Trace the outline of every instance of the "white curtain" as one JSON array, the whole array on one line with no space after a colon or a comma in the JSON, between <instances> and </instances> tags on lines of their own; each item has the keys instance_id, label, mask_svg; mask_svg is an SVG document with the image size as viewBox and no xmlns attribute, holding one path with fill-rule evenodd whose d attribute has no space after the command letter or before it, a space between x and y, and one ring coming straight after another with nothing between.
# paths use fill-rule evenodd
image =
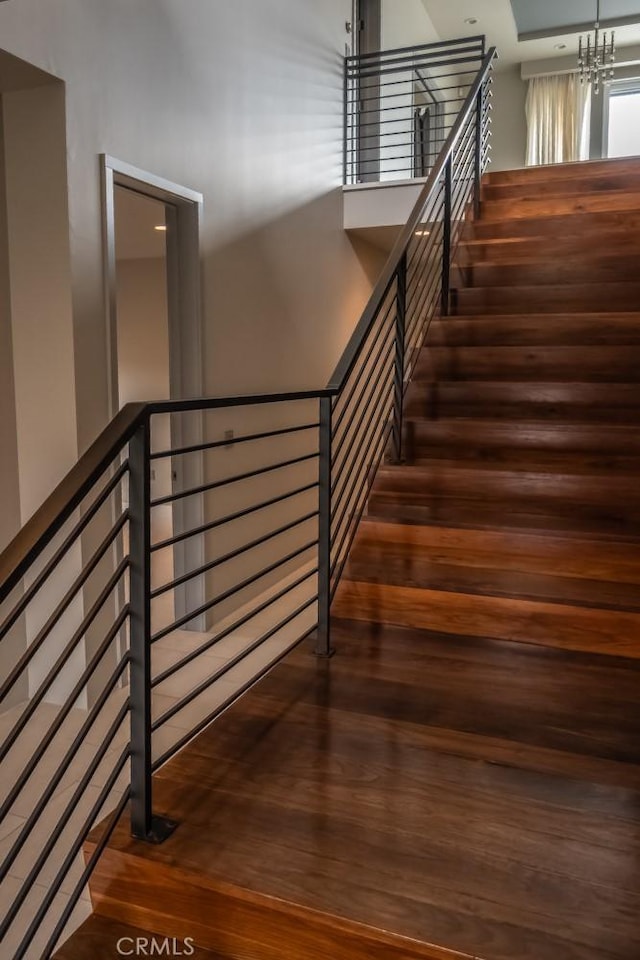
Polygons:
<instances>
[{"instance_id":1,"label":"white curtain","mask_svg":"<svg viewBox=\"0 0 640 960\"><path fill-rule=\"evenodd\" d=\"M588 158L588 129L590 110L590 85L581 83L577 73L537 77L530 80L526 103L528 133L527 142L527 165L551 164L575 161Z\"/></svg>"}]
</instances>

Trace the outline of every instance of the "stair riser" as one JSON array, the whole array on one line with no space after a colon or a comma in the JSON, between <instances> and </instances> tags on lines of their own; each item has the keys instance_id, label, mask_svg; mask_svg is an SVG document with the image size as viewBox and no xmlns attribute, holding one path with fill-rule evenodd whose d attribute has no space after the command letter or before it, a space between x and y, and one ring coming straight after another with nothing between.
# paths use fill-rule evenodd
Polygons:
<instances>
[{"instance_id":1,"label":"stair riser","mask_svg":"<svg viewBox=\"0 0 640 960\"><path fill-rule=\"evenodd\" d=\"M640 475L640 454L629 455L593 452L565 451L509 446L431 443L427 440L417 439L409 428L403 439L403 456L412 464L428 466L438 462L457 462L461 467L499 469L520 469L524 471L576 474L598 474L605 483L607 476L625 474L632 476Z\"/></svg>"},{"instance_id":2,"label":"stair riser","mask_svg":"<svg viewBox=\"0 0 640 960\"><path fill-rule=\"evenodd\" d=\"M640 403L633 407L614 407L604 404L588 404L565 402L523 401L512 400L506 401L494 400L478 395L475 400L443 391L440 396L422 400L414 399L406 404L405 413L406 417L434 419L454 417L468 419L477 418L483 420L490 418L500 421L517 422L523 420L534 420L543 419L552 422L614 423L628 423L640 417ZM464 382L460 381L458 386L465 386Z\"/></svg>"},{"instance_id":3,"label":"stair riser","mask_svg":"<svg viewBox=\"0 0 640 960\"><path fill-rule=\"evenodd\" d=\"M616 211L577 213L573 215L545 215L506 219L502 221L484 220L469 221L464 228L463 240L506 240L514 238L542 238L573 237L583 240L590 235L593 248L599 243L599 236L609 231L629 230L634 234L640 232L640 212L636 210Z\"/></svg>"},{"instance_id":4,"label":"stair riser","mask_svg":"<svg viewBox=\"0 0 640 960\"><path fill-rule=\"evenodd\" d=\"M453 313L458 315L475 314L557 313L565 311L569 313L583 313L586 307L593 311L623 312L627 311L636 312L640 304L640 283L600 284L578 285L570 284L538 287L534 286L459 288L452 293Z\"/></svg>"},{"instance_id":5,"label":"stair riser","mask_svg":"<svg viewBox=\"0 0 640 960\"><path fill-rule=\"evenodd\" d=\"M640 212L640 193L613 192L606 194L584 194L577 197L556 197L530 198L521 200L485 202L481 204L481 219L485 221L506 221L516 219L573 215L587 213L636 212Z\"/></svg>"},{"instance_id":6,"label":"stair riser","mask_svg":"<svg viewBox=\"0 0 640 960\"><path fill-rule=\"evenodd\" d=\"M380 494L371 498L367 514L369 518L396 522L496 530L520 530L547 531L554 534L563 533L569 536L638 541L640 537L640 511L632 514L610 508L581 504L572 504L568 510L566 504L532 500L485 496L480 499L448 496L418 499L414 496L401 497L396 494L384 496Z\"/></svg>"},{"instance_id":7,"label":"stair riser","mask_svg":"<svg viewBox=\"0 0 640 960\"><path fill-rule=\"evenodd\" d=\"M579 236L555 236L551 233L544 237L535 236L512 237L507 239L465 240L459 244L456 255L456 262L463 267L486 261L492 263L506 262L511 263L521 260L534 259L545 261L554 260L560 257L579 263L586 261L597 262L602 259L603 251L612 256L617 251L622 256L628 255L629 248L640 246L640 233L619 228L600 231L595 246L592 240Z\"/></svg>"},{"instance_id":8,"label":"stair riser","mask_svg":"<svg viewBox=\"0 0 640 960\"><path fill-rule=\"evenodd\" d=\"M606 462L607 458L626 459L640 466L637 459L640 455L640 433L630 429L618 432L609 425L583 428L578 423L559 426L548 425L532 427L523 422L516 424L459 423L455 421L433 423L426 420L405 420L405 441L413 452L434 458L479 458L497 456L501 458L546 456L585 458Z\"/></svg>"},{"instance_id":9,"label":"stair riser","mask_svg":"<svg viewBox=\"0 0 640 960\"><path fill-rule=\"evenodd\" d=\"M414 371L414 381L469 380L509 381L514 380L535 381L570 381L579 369L582 382L616 382L631 383L640 382L640 347L548 347L474 347L430 347L422 350Z\"/></svg>"},{"instance_id":10,"label":"stair riser","mask_svg":"<svg viewBox=\"0 0 640 960\"><path fill-rule=\"evenodd\" d=\"M636 281L638 277L638 262L636 258L621 257L612 259L607 262L572 261L538 262L523 264L479 265L455 268L452 272L452 285L478 287L558 284L630 282Z\"/></svg>"},{"instance_id":11,"label":"stair riser","mask_svg":"<svg viewBox=\"0 0 640 960\"><path fill-rule=\"evenodd\" d=\"M546 512L549 506L560 505L568 512L590 510L596 515L622 517L636 521L640 515L640 506L633 477L609 479L605 490L600 476L584 477L578 475L538 474L488 470L450 470L443 476L435 466L432 470L421 470L419 476L415 478L403 472L392 478L382 475L376 480L370 499L371 512L375 512L376 504L405 501L415 505L459 499L473 501L502 503L506 505L524 505L533 512Z\"/></svg>"},{"instance_id":12,"label":"stair riser","mask_svg":"<svg viewBox=\"0 0 640 960\"><path fill-rule=\"evenodd\" d=\"M518 183L489 183L483 186L482 193L483 200L488 201L526 200L543 190L546 198L554 195L565 196L591 194L603 191L640 192L640 169L632 172L578 176L571 178L553 178L532 182L530 178Z\"/></svg>"},{"instance_id":13,"label":"stair riser","mask_svg":"<svg viewBox=\"0 0 640 960\"><path fill-rule=\"evenodd\" d=\"M608 592L614 585L633 592L634 607L640 604L640 569L637 547L632 544L622 544L616 547L609 543L604 551L598 542L583 543L578 552L573 539L564 537L515 536L509 532L476 531L468 529L447 529L388 523L365 519L361 523L354 547L354 555L347 566L348 572L356 567L370 579L370 573L386 575L386 567L381 571L376 565L382 555L393 563L404 561L412 576L420 579L422 568L432 571L442 564L449 570L498 572L555 578L564 581L567 577L593 591L594 581L601 581L601 585ZM361 575L348 579L362 579Z\"/></svg>"},{"instance_id":14,"label":"stair riser","mask_svg":"<svg viewBox=\"0 0 640 960\"><path fill-rule=\"evenodd\" d=\"M616 655L638 657L637 645L629 638L636 628L635 615L608 611L578 611L559 605L529 602L514 608L509 599L490 597L456 597L452 604L452 594L407 587L389 586L347 581L341 587L334 603L335 617L411 626L453 635L463 635L473 629L476 635L575 650L587 650L595 648Z\"/></svg>"},{"instance_id":15,"label":"stair riser","mask_svg":"<svg viewBox=\"0 0 640 960\"><path fill-rule=\"evenodd\" d=\"M640 345L640 315L617 319L604 315L586 319L580 315L564 315L546 314L535 316L522 314L502 317L487 317L480 315L470 318L451 318L432 322L429 333L429 344L433 346L572 346L578 343L585 345Z\"/></svg>"},{"instance_id":16,"label":"stair riser","mask_svg":"<svg viewBox=\"0 0 640 960\"><path fill-rule=\"evenodd\" d=\"M222 883L212 886L203 875L191 873L177 866L107 850L102 857L92 880L92 901L98 914L151 930L161 937L184 939L190 936L200 945L223 956L251 960L322 960L330 956L346 960L417 960L472 960L463 954L412 941L335 917L324 915L314 910Z\"/></svg>"},{"instance_id":17,"label":"stair riser","mask_svg":"<svg viewBox=\"0 0 640 960\"><path fill-rule=\"evenodd\" d=\"M629 174L633 175L640 173L640 161L636 158L621 158L610 160L583 161L563 164L543 165L512 170L490 172L485 175L484 181L487 185L494 186L523 183L541 185L548 182L570 181L578 177L592 177L596 176L617 177Z\"/></svg>"}]
</instances>

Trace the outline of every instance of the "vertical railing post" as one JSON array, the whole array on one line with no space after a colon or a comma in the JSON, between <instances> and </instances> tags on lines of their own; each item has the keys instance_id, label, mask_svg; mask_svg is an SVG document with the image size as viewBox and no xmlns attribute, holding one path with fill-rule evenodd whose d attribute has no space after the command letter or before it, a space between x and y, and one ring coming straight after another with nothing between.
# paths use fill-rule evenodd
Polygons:
<instances>
[{"instance_id":1,"label":"vertical railing post","mask_svg":"<svg viewBox=\"0 0 640 960\"><path fill-rule=\"evenodd\" d=\"M480 216L482 165L483 141L483 111L484 105L483 86L481 86L476 99L476 119L475 142L474 192L474 218L478 220Z\"/></svg>"},{"instance_id":2,"label":"vertical railing post","mask_svg":"<svg viewBox=\"0 0 640 960\"><path fill-rule=\"evenodd\" d=\"M319 534L318 557L318 627L315 653L318 657L328 658L335 652L331 645L330 615L331 595L331 561L332 481L332 409L333 401L331 396L323 396L320 400L319 435Z\"/></svg>"},{"instance_id":3,"label":"vertical railing post","mask_svg":"<svg viewBox=\"0 0 640 960\"><path fill-rule=\"evenodd\" d=\"M452 205L452 160L451 155L446 164L444 174L444 191L443 228L442 293L441 310L442 316L448 316L450 309L450 279L451 257Z\"/></svg>"},{"instance_id":4,"label":"vertical railing post","mask_svg":"<svg viewBox=\"0 0 640 960\"><path fill-rule=\"evenodd\" d=\"M129 450L130 605L130 713L131 735L131 831L134 838L160 844L172 833L176 826L175 822L152 814L151 655L150 637L151 599L150 468L150 423L147 415L131 440Z\"/></svg>"},{"instance_id":5,"label":"vertical railing post","mask_svg":"<svg viewBox=\"0 0 640 960\"><path fill-rule=\"evenodd\" d=\"M394 413L392 439L392 455L394 463L400 463L402 459L403 447L403 423L404 391L406 316L407 294L407 255L406 250L399 263L396 278L397 288L396 301L397 305L396 316L395 351L394 386Z\"/></svg>"}]
</instances>

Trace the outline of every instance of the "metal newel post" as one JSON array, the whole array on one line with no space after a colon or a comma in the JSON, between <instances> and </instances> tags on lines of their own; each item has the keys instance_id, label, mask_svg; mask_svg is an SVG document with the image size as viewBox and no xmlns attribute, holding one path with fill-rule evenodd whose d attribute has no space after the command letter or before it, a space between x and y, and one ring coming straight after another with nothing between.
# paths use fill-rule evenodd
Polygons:
<instances>
[{"instance_id":1,"label":"metal newel post","mask_svg":"<svg viewBox=\"0 0 640 960\"><path fill-rule=\"evenodd\" d=\"M474 218L479 220L480 214L482 166L483 136L483 125L484 91L482 85L476 98L476 120L475 153L474 190Z\"/></svg>"},{"instance_id":2,"label":"metal newel post","mask_svg":"<svg viewBox=\"0 0 640 960\"><path fill-rule=\"evenodd\" d=\"M151 558L150 509L150 423L147 415L130 442L129 454L130 602L130 712L131 736L131 832L135 838L159 844L172 833L176 826L174 821L153 815L152 808L151 684L150 642L151 590L150 564Z\"/></svg>"},{"instance_id":3,"label":"metal newel post","mask_svg":"<svg viewBox=\"0 0 640 960\"><path fill-rule=\"evenodd\" d=\"M445 180L444 185L445 191L443 216L442 293L441 311L443 316L448 316L450 309L450 277L451 255L452 181L452 160L450 156L445 167L444 176Z\"/></svg>"},{"instance_id":4,"label":"metal newel post","mask_svg":"<svg viewBox=\"0 0 640 960\"><path fill-rule=\"evenodd\" d=\"M332 501L331 495L332 473L332 398L329 396L320 398L319 455L319 535L318 558L318 624L315 654L320 657L329 658L335 652L331 645L330 624L331 582L331 523Z\"/></svg>"},{"instance_id":5,"label":"metal newel post","mask_svg":"<svg viewBox=\"0 0 640 960\"><path fill-rule=\"evenodd\" d=\"M406 314L407 290L407 255L406 250L399 263L396 277L397 285L397 301L395 347L394 394L393 447L393 462L400 463L402 459L404 390Z\"/></svg>"}]
</instances>

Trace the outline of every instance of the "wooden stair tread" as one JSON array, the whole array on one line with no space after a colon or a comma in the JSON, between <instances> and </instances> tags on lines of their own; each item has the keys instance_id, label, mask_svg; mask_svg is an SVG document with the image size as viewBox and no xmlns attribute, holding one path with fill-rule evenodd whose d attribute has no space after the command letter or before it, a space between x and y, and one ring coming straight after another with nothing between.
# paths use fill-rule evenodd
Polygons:
<instances>
[{"instance_id":1,"label":"wooden stair tread","mask_svg":"<svg viewBox=\"0 0 640 960\"><path fill-rule=\"evenodd\" d=\"M458 552L432 557L421 549L409 550L405 542L392 546L384 542L365 546L360 541L345 569L344 580L373 584L383 591L388 586L407 587L448 593L512 598L516 596L522 599L582 607L640 612L640 594L637 583L623 583L569 576L562 571L534 572L515 568L507 561L501 564L499 559L483 555L484 563L466 564Z\"/></svg>"},{"instance_id":2,"label":"wooden stair tread","mask_svg":"<svg viewBox=\"0 0 640 960\"><path fill-rule=\"evenodd\" d=\"M640 403L640 390L637 384L603 382L510 380L494 381L473 379L463 380L440 380L409 384L404 412L407 417L420 416L431 417L498 418L511 420L515 418L616 423L634 423Z\"/></svg>"},{"instance_id":3,"label":"wooden stair tread","mask_svg":"<svg viewBox=\"0 0 640 960\"><path fill-rule=\"evenodd\" d=\"M544 180L544 198L597 192L602 191L609 192L618 190L623 191L638 191L640 187L640 166L630 171L609 171L598 173L592 172L582 173L578 170L573 177L551 177ZM482 190L482 199L489 200L509 199L514 200L529 198L533 190L539 196L541 181L528 178L518 182L504 183L484 183Z\"/></svg>"},{"instance_id":4,"label":"wooden stair tread","mask_svg":"<svg viewBox=\"0 0 640 960\"><path fill-rule=\"evenodd\" d=\"M464 252L468 255L460 260L454 260L454 265L463 268L494 268L537 267L544 268L557 264L557 252L562 251L564 264L571 269L579 268L582 264L586 264L592 269L596 267L629 268L638 263L635 255L628 253L628 234L620 234L627 239L627 251L621 252L594 253L588 241L581 241L577 238L566 238L556 241L558 249L548 242L546 238L536 238L536 242L544 243L543 250L526 251L524 244L530 242L521 238L506 245L505 241L494 241L496 249L500 244L506 246L502 256L492 256L492 248L488 246L488 241L480 241L475 244L478 253L472 256L474 247L467 243Z\"/></svg>"},{"instance_id":5,"label":"wooden stair tread","mask_svg":"<svg viewBox=\"0 0 640 960\"><path fill-rule=\"evenodd\" d=\"M245 960L318 960L338 956L365 960L475 960L468 953L429 942L419 936L405 889L400 896L389 890L384 894L400 928L405 920L412 920L411 933L394 932L378 924L384 893L374 882L365 888L368 903L363 911L362 887L353 883L344 869L337 873L330 835L326 835L326 854L301 841L308 815L295 804L282 804L283 819L275 804L264 803L251 790L225 803L224 791L216 797L216 783L201 774L192 780L193 771L202 767L203 734L193 760L183 753L173 764L179 779L173 782L170 768L156 782L156 800L168 810L176 810L176 794L188 786L190 803L178 813L182 834L173 846L173 859L166 856L167 847L144 847L132 840L124 825L118 829L98 868L92 887L100 916L130 919L134 924L139 916L166 931L192 931L195 938L225 950L224 956ZM213 819L189 816L192 811L206 811L212 798L217 806ZM160 885L164 894L158 902L144 892ZM434 912L425 906L421 923L425 931ZM337 820L335 832L338 845L344 846ZM319 880L319 891L314 890L312 878ZM238 815L238 826L231 822Z\"/></svg>"},{"instance_id":6,"label":"wooden stair tread","mask_svg":"<svg viewBox=\"0 0 640 960\"><path fill-rule=\"evenodd\" d=\"M590 580L607 580L617 583L640 584L640 553L636 544L597 539L583 540L577 549L574 539L568 537L523 533L425 526L405 525L389 522L382 522L366 517L362 520L356 539L355 547L387 549L395 550L404 546L412 552L421 551L436 560L442 558L445 562L484 567L488 562L524 572L553 573Z\"/></svg>"},{"instance_id":7,"label":"wooden stair tread","mask_svg":"<svg viewBox=\"0 0 640 960\"><path fill-rule=\"evenodd\" d=\"M569 536L578 540L596 537L635 543L640 542L640 525L636 522L631 524L628 517L617 512L574 506L569 511L560 503L548 502L544 504L535 501L503 504L499 501L482 501L462 497L426 498L419 502L412 502L410 498L380 493L370 500L368 516L396 523L465 528L494 531L508 531Z\"/></svg>"},{"instance_id":8,"label":"wooden stair tread","mask_svg":"<svg viewBox=\"0 0 640 960\"><path fill-rule=\"evenodd\" d=\"M573 346L579 342L582 346L595 345L636 345L640 343L640 314L632 312L627 313L571 314L550 312L539 314L531 313L495 315L483 314L456 315L432 321L429 333L429 344L435 346L495 345L512 346Z\"/></svg>"},{"instance_id":9,"label":"wooden stair tread","mask_svg":"<svg viewBox=\"0 0 640 960\"><path fill-rule=\"evenodd\" d=\"M413 373L414 382L425 380L479 379L500 380L555 380L566 381L579 369L582 380L633 383L640 382L640 345L559 345L551 344L520 346L495 344L449 345L426 345L420 352ZM476 291L463 291L468 295Z\"/></svg>"},{"instance_id":10,"label":"wooden stair tread","mask_svg":"<svg viewBox=\"0 0 640 960\"><path fill-rule=\"evenodd\" d=\"M545 217L589 213L609 213L617 211L640 211L640 190L631 191L613 190L573 196L569 195L535 196L521 198L514 200L493 200L481 202L481 219L486 222L498 220L505 222L514 219L522 219L527 220L537 216Z\"/></svg>"},{"instance_id":11,"label":"wooden stair tread","mask_svg":"<svg viewBox=\"0 0 640 960\"><path fill-rule=\"evenodd\" d=\"M452 282L473 286L520 286L530 284L543 285L613 283L633 282L637 277L637 258L629 257L593 259L584 258L578 261L559 257L555 259L545 260L534 258L496 263L486 262L476 262L463 266L454 268Z\"/></svg>"},{"instance_id":12,"label":"wooden stair tread","mask_svg":"<svg viewBox=\"0 0 640 960\"><path fill-rule=\"evenodd\" d=\"M640 613L625 610L585 607L567 602L551 602L534 599L432 589L411 586L346 580L341 583L334 602L334 616L390 624L446 633L490 637L501 640L585 652L591 651L610 655L640 659Z\"/></svg>"},{"instance_id":13,"label":"wooden stair tread","mask_svg":"<svg viewBox=\"0 0 640 960\"><path fill-rule=\"evenodd\" d=\"M591 234L594 238L594 243L599 241L599 233L605 234L611 230L627 229L634 237L640 230L640 212L636 210L601 210L577 213L570 212L496 220L480 219L466 223L462 240L499 240L523 238L562 237L571 237L584 241L585 236Z\"/></svg>"},{"instance_id":14,"label":"wooden stair tread","mask_svg":"<svg viewBox=\"0 0 640 960\"><path fill-rule=\"evenodd\" d=\"M618 498L624 498L624 509L635 512L640 506L640 487L635 476L607 476L605 490L600 473L566 473L551 470L541 471L518 469L499 463L470 464L453 459L434 460L429 464L384 465L379 469L372 491L373 498L384 492L404 493L415 496L416 500L428 497L462 496L471 499L481 499L506 496L511 500L565 501L570 499L573 504L604 506L608 509L614 504L621 509Z\"/></svg>"},{"instance_id":15,"label":"wooden stair tread","mask_svg":"<svg viewBox=\"0 0 640 960\"><path fill-rule=\"evenodd\" d=\"M426 456L437 460L450 459L453 453L464 461L470 458L541 458L539 462L562 463L563 456L576 465L571 472L605 472L613 467L624 471L628 469L639 471L640 437L637 429L629 424L595 423L531 420L521 417L516 420L471 418L441 418L437 420L414 413L404 418L404 455L412 464Z\"/></svg>"},{"instance_id":16,"label":"wooden stair tread","mask_svg":"<svg viewBox=\"0 0 640 960\"><path fill-rule=\"evenodd\" d=\"M635 222L630 226L617 219L608 225L603 214L598 221L598 246L594 247L590 239L574 227L562 233L549 233L546 229L546 219L553 221L560 219L564 222L567 218L540 218L530 223L531 228L539 227L539 233L522 233L522 221L508 225L513 229L502 236L477 236L473 234L476 229L490 233L496 224L483 224L480 220L466 222L464 234L457 245L456 257L461 253L477 258L496 259L499 263L503 257L525 258L531 256L549 257L555 250L561 250L569 255L600 258L611 254L613 248L628 254L631 245L637 243L640 230Z\"/></svg>"},{"instance_id":17,"label":"wooden stair tread","mask_svg":"<svg viewBox=\"0 0 640 960\"><path fill-rule=\"evenodd\" d=\"M530 311L559 313L564 311L576 313L583 311L586 303L593 309L614 309L618 312L636 312L640 299L640 282L601 282L590 284L575 284L571 283L538 285L522 284L503 286L459 287L454 292L455 313L526 313Z\"/></svg>"}]
</instances>

